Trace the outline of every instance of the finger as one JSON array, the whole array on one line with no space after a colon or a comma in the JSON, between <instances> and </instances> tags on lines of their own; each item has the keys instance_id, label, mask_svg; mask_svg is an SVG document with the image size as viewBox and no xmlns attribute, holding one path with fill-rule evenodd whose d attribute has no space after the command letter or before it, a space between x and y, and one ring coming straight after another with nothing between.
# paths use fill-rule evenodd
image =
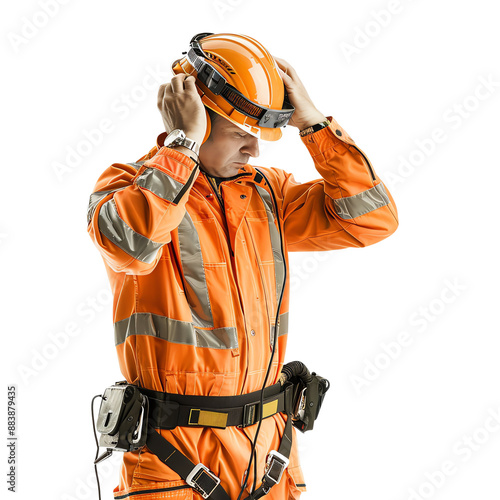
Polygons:
<instances>
[{"instance_id":1,"label":"finger","mask_svg":"<svg viewBox=\"0 0 500 500\"><path fill-rule=\"evenodd\" d=\"M297 73L293 67L285 60L280 58L275 58L279 68L283 70L288 75L296 82L300 82L300 78L299 78Z\"/></svg>"},{"instance_id":2,"label":"finger","mask_svg":"<svg viewBox=\"0 0 500 500\"><path fill-rule=\"evenodd\" d=\"M288 69L291 69L291 65L285 60L277 57L274 57L275 61L277 62L278 66L286 72L288 73Z\"/></svg>"},{"instance_id":3,"label":"finger","mask_svg":"<svg viewBox=\"0 0 500 500\"><path fill-rule=\"evenodd\" d=\"M196 80L194 76L190 75L184 80L184 89L189 91L196 92L196 83L195 85Z\"/></svg>"},{"instance_id":4,"label":"finger","mask_svg":"<svg viewBox=\"0 0 500 500\"><path fill-rule=\"evenodd\" d=\"M291 74L291 67L288 65L282 63L283 60L279 59L276 59L278 66L278 70L281 76L282 75L286 75L286 77L291 78L293 81L293 78Z\"/></svg>"},{"instance_id":5,"label":"finger","mask_svg":"<svg viewBox=\"0 0 500 500\"><path fill-rule=\"evenodd\" d=\"M183 91L184 89L184 82L183 84L186 75L182 74L181 74L174 76L171 80L172 92L175 93L179 93Z\"/></svg>"},{"instance_id":6,"label":"finger","mask_svg":"<svg viewBox=\"0 0 500 500\"><path fill-rule=\"evenodd\" d=\"M170 89L170 84L164 84L160 85L157 98L157 104L159 108L162 105L165 95Z\"/></svg>"},{"instance_id":7,"label":"finger","mask_svg":"<svg viewBox=\"0 0 500 500\"><path fill-rule=\"evenodd\" d=\"M280 68L278 68L280 75L285 84L289 86L294 84L294 82L290 75L289 75L284 71Z\"/></svg>"}]
</instances>

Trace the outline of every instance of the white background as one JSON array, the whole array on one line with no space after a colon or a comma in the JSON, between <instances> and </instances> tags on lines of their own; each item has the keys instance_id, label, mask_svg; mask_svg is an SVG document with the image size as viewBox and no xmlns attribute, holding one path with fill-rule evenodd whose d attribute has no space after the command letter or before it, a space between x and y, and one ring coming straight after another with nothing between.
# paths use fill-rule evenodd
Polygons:
<instances>
[{"instance_id":1,"label":"white background","mask_svg":"<svg viewBox=\"0 0 500 500\"><path fill-rule=\"evenodd\" d=\"M334 116L365 152L395 198L401 223L395 234L373 247L315 254L291 254L292 293L287 361L298 359L333 383L314 431L299 436L302 465L308 490L303 499L439 500L498 499L500 492L500 374L498 330L498 214L500 81L498 17L490 0L469 2L400 0L304 2L227 0L190 1L64 0L29 0L2 6L2 185L0 231L0 256L2 260L3 408L2 434L6 436L7 385L17 385L18 435L18 499L97 499L92 462L95 452L90 412L90 398L121 377L115 352L109 286L102 259L85 231L88 199L101 172L112 163L134 161L149 151L163 127L156 103L158 84L171 79L170 67L194 34L205 31L246 33L263 43L270 52L294 65L319 111ZM260 157L252 164L282 168L302 182L319 177L296 129L287 126L282 141L262 144ZM110 499L119 474L119 454L101 466L102 499ZM2 453L2 496L6 490L7 446ZM79 161L68 162L70 149L85 151ZM109 129L99 135L95 131L105 120ZM145 77L152 72L158 80L153 87ZM402 348L393 344L402 336L408 340Z\"/></svg>"}]
</instances>

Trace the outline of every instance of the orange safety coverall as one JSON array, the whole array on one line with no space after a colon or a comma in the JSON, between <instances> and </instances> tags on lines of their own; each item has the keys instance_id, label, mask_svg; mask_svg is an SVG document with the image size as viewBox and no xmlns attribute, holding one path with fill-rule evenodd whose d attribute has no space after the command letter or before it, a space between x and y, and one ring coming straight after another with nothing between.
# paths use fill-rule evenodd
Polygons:
<instances>
[{"instance_id":1,"label":"orange safety coverall","mask_svg":"<svg viewBox=\"0 0 500 500\"><path fill-rule=\"evenodd\" d=\"M114 296L113 313L115 340L121 372L128 382L145 388L179 394L225 396L245 394L261 389L271 353L276 311L283 278L283 259L272 195L265 180L253 166L247 164L220 186L225 211L206 176L190 158L178 151L162 146L167 132L158 136L156 147L134 164L114 163L99 178L89 202L88 232L103 258ZM277 201L284 238L283 243L288 272L287 251L322 251L371 245L389 236L398 228L398 213L391 195L376 174L365 155L336 121L329 117L331 125L301 138L313 159L321 178L298 184L292 174L276 168L259 168L268 178ZM244 428L180 427L158 431L194 463L204 463L218 478L231 499L237 499L258 423ZM145 446L137 451L124 453L119 484L114 490L115 499L196 499L203 498ZM258 488L261 483L268 451L278 450L287 416L280 412L263 420L256 447ZM272 488L265 499L297 499L306 490L293 427L294 438L289 465L279 483ZM285 359L289 310L289 283L287 279L280 310L278 343L266 386L277 383ZM250 494L254 476L252 465L244 499Z\"/></svg>"}]
</instances>

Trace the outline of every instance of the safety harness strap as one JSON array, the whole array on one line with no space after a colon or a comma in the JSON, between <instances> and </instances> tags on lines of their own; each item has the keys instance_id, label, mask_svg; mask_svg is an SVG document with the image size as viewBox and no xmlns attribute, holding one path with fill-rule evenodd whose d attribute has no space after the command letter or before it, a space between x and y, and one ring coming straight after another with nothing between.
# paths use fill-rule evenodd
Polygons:
<instances>
[{"instance_id":1,"label":"safety harness strap","mask_svg":"<svg viewBox=\"0 0 500 500\"><path fill-rule=\"evenodd\" d=\"M155 430L152 426L148 424L148 439L146 445L149 449L159 457L161 461L169 467L205 498L209 498L215 500L230 500L230 498L220 483L220 479L212 473L202 464L195 464Z\"/></svg>"},{"instance_id":2,"label":"safety harness strap","mask_svg":"<svg viewBox=\"0 0 500 500\"><path fill-rule=\"evenodd\" d=\"M279 483L280 480L284 471L288 466L292 443L292 438L293 434L292 427L292 419L289 413L288 416L287 421L278 452L271 452L268 457L265 474L263 478L261 486L244 500L256 500L269 493L269 491L275 484Z\"/></svg>"}]
</instances>

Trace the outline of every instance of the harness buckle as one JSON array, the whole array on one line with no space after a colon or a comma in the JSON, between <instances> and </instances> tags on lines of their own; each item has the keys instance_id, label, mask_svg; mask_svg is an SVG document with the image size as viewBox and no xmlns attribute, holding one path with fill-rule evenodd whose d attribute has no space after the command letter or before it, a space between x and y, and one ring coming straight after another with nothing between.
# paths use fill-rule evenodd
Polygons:
<instances>
[{"instance_id":1,"label":"harness buckle","mask_svg":"<svg viewBox=\"0 0 500 500\"><path fill-rule=\"evenodd\" d=\"M211 472L206 466L199 462L192 470L186 478L186 483L200 493L204 499L208 498L214 491L220 483L220 479Z\"/></svg>"},{"instance_id":2,"label":"harness buckle","mask_svg":"<svg viewBox=\"0 0 500 500\"><path fill-rule=\"evenodd\" d=\"M265 468L265 472L264 479L272 486L279 483L283 474L284 470L288 467L289 459L277 451L273 450L269 452Z\"/></svg>"},{"instance_id":3,"label":"harness buckle","mask_svg":"<svg viewBox=\"0 0 500 500\"><path fill-rule=\"evenodd\" d=\"M255 402L256 403L251 403L244 405L243 416L243 423L238 426L239 427L246 427L255 423L256 417L256 410L259 403Z\"/></svg>"}]
</instances>

